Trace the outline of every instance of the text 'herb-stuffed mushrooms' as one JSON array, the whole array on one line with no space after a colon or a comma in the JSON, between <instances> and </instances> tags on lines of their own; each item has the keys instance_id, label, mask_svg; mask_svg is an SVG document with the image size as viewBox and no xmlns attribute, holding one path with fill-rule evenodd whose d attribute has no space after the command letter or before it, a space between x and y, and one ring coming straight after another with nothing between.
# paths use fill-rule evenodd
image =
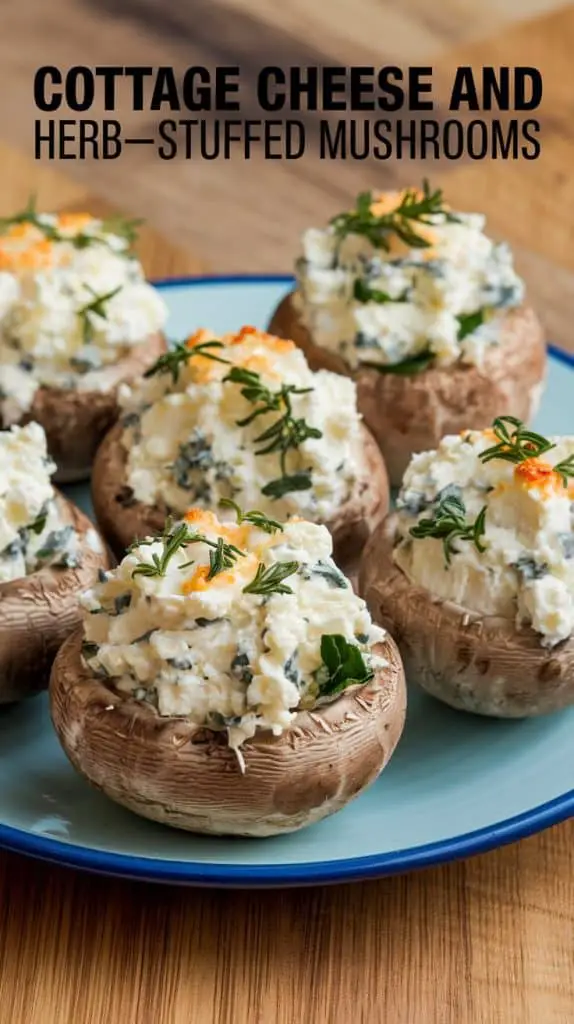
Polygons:
<instances>
[{"instance_id":1,"label":"text 'herb-stuffed mushrooms'","mask_svg":"<svg viewBox=\"0 0 574 1024\"><path fill-rule=\"evenodd\" d=\"M396 511L376 532L365 549L359 586L375 619L393 632L402 654L408 678L454 707L498 717L524 717L550 712L574 703L574 437L546 438L531 431L513 416L496 418L491 430L444 437L437 450L415 455L405 475Z\"/></svg>"},{"instance_id":2,"label":"text 'herb-stuffed mushrooms'","mask_svg":"<svg viewBox=\"0 0 574 1024\"><path fill-rule=\"evenodd\" d=\"M32 202L24 211L0 221L0 422L5 426L34 420L40 422L46 431L49 452L57 466L57 481L80 479L87 476L96 446L117 415L115 395L118 384L136 377L157 358L166 345L160 332L166 319L166 307L156 290L145 281L141 265L131 251L135 222L97 219L86 213L57 215L37 212Z\"/></svg>"},{"instance_id":3,"label":"text 'herb-stuffed mushrooms'","mask_svg":"<svg viewBox=\"0 0 574 1024\"><path fill-rule=\"evenodd\" d=\"M383 452L392 485L398 485L412 453L437 446L442 436L466 428L485 428L502 409L526 421L532 416L540 395L546 363L543 331L535 314L525 303L524 284L515 271L509 246L494 242L484 233L485 219L481 214L450 211L439 190L432 191L425 181L423 190L361 194L352 211L335 216L324 229L308 229L303 236L303 253L296 266L297 288L279 305L268 328L276 334L291 338L304 349L312 369L323 367L353 375L357 381L359 408Z\"/></svg>"},{"instance_id":4,"label":"text 'herb-stuffed mushrooms'","mask_svg":"<svg viewBox=\"0 0 574 1024\"><path fill-rule=\"evenodd\" d=\"M51 664L59 646L82 620L77 595L88 587L98 569L106 569L108 562L103 544L92 525L80 510L64 499L51 485L50 472L55 468L47 456L45 435L39 424L32 423L0 432L0 703L11 702L34 693L47 685Z\"/></svg>"},{"instance_id":5,"label":"text 'herb-stuffed mushrooms'","mask_svg":"<svg viewBox=\"0 0 574 1024\"><path fill-rule=\"evenodd\" d=\"M283 525L256 512L237 513L237 523L224 525L210 512L195 508L161 535L138 542L117 567L83 597L84 625L59 651L50 682L52 718L65 751L76 768L113 799L140 814L182 829L199 832L263 836L299 829L338 810L376 779L394 750L403 726L406 696L401 661L392 639L372 622L365 606L331 559L332 540L326 528L296 518Z\"/></svg>"},{"instance_id":6,"label":"text 'herb-stuffed mushrooms'","mask_svg":"<svg viewBox=\"0 0 574 1024\"><path fill-rule=\"evenodd\" d=\"M218 339L204 329L165 353L139 384L122 390L123 417L102 443L94 464L92 486L95 514L111 546L119 556L134 539L163 528L168 514L180 517L191 504L218 510L221 499L234 499L241 507L254 508L281 520L295 514L327 525L333 534L335 559L351 572L369 534L388 509L388 482L382 456L357 411L355 384L350 379L324 371L313 373L295 344L246 326L240 332Z\"/></svg>"}]
</instances>

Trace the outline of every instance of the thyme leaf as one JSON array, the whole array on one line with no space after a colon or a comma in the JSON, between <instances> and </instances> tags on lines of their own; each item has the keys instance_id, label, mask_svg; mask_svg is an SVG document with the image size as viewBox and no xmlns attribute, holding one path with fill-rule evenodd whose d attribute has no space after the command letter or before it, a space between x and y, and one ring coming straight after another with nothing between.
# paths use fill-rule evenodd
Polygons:
<instances>
[{"instance_id":1,"label":"thyme leaf","mask_svg":"<svg viewBox=\"0 0 574 1024\"><path fill-rule=\"evenodd\" d=\"M93 335L94 327L89 314L93 314L107 320L107 315L106 304L118 294L122 289L121 285L106 293L102 294L98 294L86 283L86 287L92 294L92 300L79 309L77 313L82 322L83 338L85 344L89 342Z\"/></svg>"},{"instance_id":2,"label":"thyme leaf","mask_svg":"<svg viewBox=\"0 0 574 1024\"><path fill-rule=\"evenodd\" d=\"M236 519L238 526L245 521L267 533L272 534L283 530L283 526L278 522L267 517L258 510L252 510L244 513L237 504L232 499L222 498L219 503L220 506L230 508L234 510L236 514Z\"/></svg>"},{"instance_id":3,"label":"thyme leaf","mask_svg":"<svg viewBox=\"0 0 574 1024\"><path fill-rule=\"evenodd\" d=\"M283 594L293 594L292 588L282 582L299 569L299 563L294 561L278 562L267 568L260 562L255 576L252 581L243 588L243 593L259 594L268 596L274 593Z\"/></svg>"},{"instance_id":4,"label":"thyme leaf","mask_svg":"<svg viewBox=\"0 0 574 1024\"><path fill-rule=\"evenodd\" d=\"M395 364L383 364L372 362L361 361L360 366L375 369L382 373L393 374L403 376L409 376L417 374L427 369L434 362L434 355L428 350L424 351Z\"/></svg>"},{"instance_id":5,"label":"thyme leaf","mask_svg":"<svg viewBox=\"0 0 574 1024\"><path fill-rule=\"evenodd\" d=\"M216 340L210 340L191 347L188 346L186 341L178 342L158 358L155 363L144 372L144 377L148 378L161 373L170 373L174 384L178 381L181 368L194 356L200 355L213 361L228 365L230 361L214 354L211 350L224 348L223 343Z\"/></svg>"},{"instance_id":6,"label":"thyme leaf","mask_svg":"<svg viewBox=\"0 0 574 1024\"><path fill-rule=\"evenodd\" d=\"M467 522L465 505L459 497L451 494L447 494L438 500L431 516L422 518L409 531L413 538L422 539L429 537L442 539L446 568L450 565L452 557L459 550L456 546L457 541L471 541L480 553L487 549L482 541L485 531L486 505L482 508L474 522Z\"/></svg>"},{"instance_id":7,"label":"thyme leaf","mask_svg":"<svg viewBox=\"0 0 574 1024\"><path fill-rule=\"evenodd\" d=\"M259 374L243 367L233 366L223 381L241 385L241 395L255 407L249 415L236 422L239 427L244 427L249 425L261 416L273 412L283 413L274 423L254 439L254 443L261 446L254 451L257 456L278 452L281 476L262 487L262 494L277 499L292 491L308 489L312 487L310 470L289 475L287 468L287 457L290 451L297 450L303 442L310 438L322 438L322 431L309 425L304 418L295 418L292 411L291 396L313 392L313 388L298 388L293 385L282 385L278 391L272 391L263 383Z\"/></svg>"},{"instance_id":8,"label":"thyme leaf","mask_svg":"<svg viewBox=\"0 0 574 1024\"><path fill-rule=\"evenodd\" d=\"M492 430L499 443L479 453L479 458L483 464L497 458L517 464L530 458L537 457L555 447L553 443L541 435L527 429L522 421L512 416L500 416L493 421Z\"/></svg>"},{"instance_id":9,"label":"thyme leaf","mask_svg":"<svg viewBox=\"0 0 574 1024\"><path fill-rule=\"evenodd\" d=\"M574 479L574 453L563 460L554 467L555 472L560 475L564 487L568 487L569 479Z\"/></svg>"},{"instance_id":10,"label":"thyme leaf","mask_svg":"<svg viewBox=\"0 0 574 1024\"><path fill-rule=\"evenodd\" d=\"M375 199L371 192L359 193L354 211L337 215L330 221L340 241L351 234L365 235L375 248L381 248L386 251L390 251L390 236L395 235L412 248L428 248L431 243L416 231L416 225L432 223L431 217L442 214L449 221L459 220L445 208L442 189L432 191L426 178L423 182L422 196L415 189L408 189L404 191L396 208L382 215L376 215L371 209Z\"/></svg>"}]
</instances>

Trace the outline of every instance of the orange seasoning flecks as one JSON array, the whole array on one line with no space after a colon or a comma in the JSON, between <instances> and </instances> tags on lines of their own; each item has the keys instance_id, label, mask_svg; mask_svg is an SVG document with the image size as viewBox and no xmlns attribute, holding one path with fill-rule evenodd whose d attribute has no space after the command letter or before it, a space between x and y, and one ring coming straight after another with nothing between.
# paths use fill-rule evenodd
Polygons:
<instances>
[{"instance_id":1,"label":"orange seasoning flecks","mask_svg":"<svg viewBox=\"0 0 574 1024\"><path fill-rule=\"evenodd\" d=\"M545 462L539 458L531 457L517 464L514 471L515 481L527 489L538 489L545 497L549 497L563 487L561 478L549 463Z\"/></svg>"},{"instance_id":2,"label":"orange seasoning flecks","mask_svg":"<svg viewBox=\"0 0 574 1024\"><path fill-rule=\"evenodd\" d=\"M66 233L73 235L80 232L89 225L93 223L94 219L92 215L86 212L76 212L74 213L63 213L59 214L57 224L59 230Z\"/></svg>"}]
</instances>

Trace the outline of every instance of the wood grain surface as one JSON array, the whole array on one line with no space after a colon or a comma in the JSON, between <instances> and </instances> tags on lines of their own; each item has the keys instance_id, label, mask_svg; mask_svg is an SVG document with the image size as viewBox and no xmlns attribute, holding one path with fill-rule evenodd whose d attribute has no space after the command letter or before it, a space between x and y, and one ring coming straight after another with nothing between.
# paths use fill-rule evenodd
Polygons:
<instances>
[{"instance_id":1,"label":"wood grain surface","mask_svg":"<svg viewBox=\"0 0 574 1024\"><path fill-rule=\"evenodd\" d=\"M574 1020L574 825L572 821L512 846L468 861L411 875L349 886L257 893L184 890L88 876L0 853L0 1024L571 1024ZM453 204L486 210L494 232L509 238L554 339L574 349L574 203L571 52L574 41L574 9L539 0L517 2L450 0L430 8L426 0L332 0L328 8L298 0L199 0L192 4L166 5L157 0L58 0L5 0L2 8L0 118L0 213L10 212L36 190L40 207L103 209L110 204L149 219L140 250L148 272L156 276L213 270L288 270L302 226L324 219L364 185L409 180L419 167L305 163L294 165L251 163L159 165L141 152L112 164L35 164L31 162L31 74L39 64L147 63L152 64L241 63L249 70L263 63L346 63L431 62L446 75L456 63L531 63L543 69L545 89L543 154L537 163L456 164L436 171ZM145 118L129 126L145 132Z\"/></svg>"}]
</instances>

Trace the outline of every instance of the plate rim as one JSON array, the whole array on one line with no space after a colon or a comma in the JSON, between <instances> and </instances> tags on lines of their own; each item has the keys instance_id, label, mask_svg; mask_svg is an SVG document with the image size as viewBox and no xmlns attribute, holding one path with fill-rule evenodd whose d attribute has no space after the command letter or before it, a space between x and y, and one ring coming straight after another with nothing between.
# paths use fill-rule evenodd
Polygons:
<instances>
[{"instance_id":1,"label":"plate rim","mask_svg":"<svg viewBox=\"0 0 574 1024\"><path fill-rule=\"evenodd\" d=\"M574 788L561 795L518 814L460 835L421 845L388 852L334 860L271 864L241 865L230 863L206 863L140 856L113 852L66 842L0 822L0 847L41 859L102 874L150 881L209 886L262 888L266 887L346 882L379 877L431 866L482 853L526 837L574 816ZM239 285L292 284L295 278L289 274L251 274L199 274L155 279L150 282L163 291L178 287L213 286L235 284ZM547 349L550 357L574 370L574 355L549 343Z\"/></svg>"}]
</instances>

